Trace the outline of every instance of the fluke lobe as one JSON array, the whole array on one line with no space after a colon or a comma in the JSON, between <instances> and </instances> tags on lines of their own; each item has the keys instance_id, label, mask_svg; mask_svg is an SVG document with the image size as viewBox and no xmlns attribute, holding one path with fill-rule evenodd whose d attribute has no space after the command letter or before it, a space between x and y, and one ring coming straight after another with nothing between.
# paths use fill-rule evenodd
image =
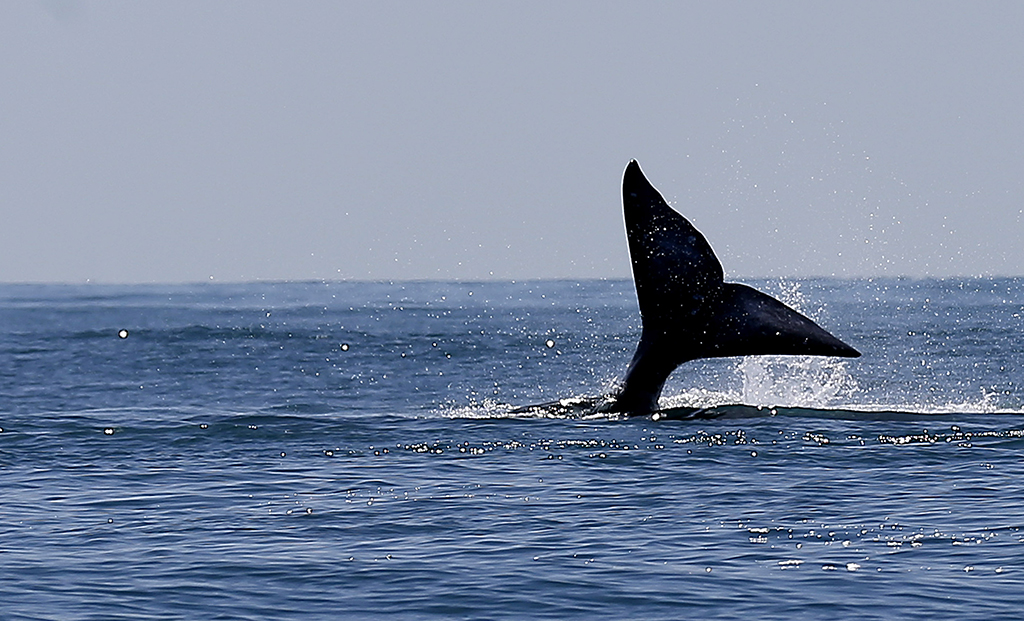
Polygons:
<instances>
[{"instance_id":1,"label":"fluke lobe","mask_svg":"<svg viewBox=\"0 0 1024 621\"><path fill-rule=\"evenodd\" d=\"M630 255L642 322L641 337L620 389L601 410L631 414L644 414L658 410L658 400L667 377L682 363L701 358L773 354L787 354L856 357L861 354L804 316L774 298L742 284L724 282L722 266L705 238L681 215L672 209L646 178L634 159L626 168L623 180L623 208Z\"/></svg>"}]
</instances>

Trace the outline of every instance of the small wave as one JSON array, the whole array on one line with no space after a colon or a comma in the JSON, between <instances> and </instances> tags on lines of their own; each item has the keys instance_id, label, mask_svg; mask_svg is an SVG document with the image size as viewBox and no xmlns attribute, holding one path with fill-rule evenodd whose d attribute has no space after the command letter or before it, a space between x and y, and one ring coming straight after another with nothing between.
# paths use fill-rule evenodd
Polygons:
<instances>
[{"instance_id":1,"label":"small wave","mask_svg":"<svg viewBox=\"0 0 1024 621\"><path fill-rule=\"evenodd\" d=\"M758 406L741 404L725 404L712 407L700 408L685 407L665 409L651 415L652 420L693 420L769 418L774 417L803 418L825 420L876 421L923 421L948 419L952 420L970 416L986 415L1023 416L1024 411L1014 410L983 412L974 412L959 410L935 410L921 411L910 408L894 407L861 408L857 407L823 408Z\"/></svg>"}]
</instances>

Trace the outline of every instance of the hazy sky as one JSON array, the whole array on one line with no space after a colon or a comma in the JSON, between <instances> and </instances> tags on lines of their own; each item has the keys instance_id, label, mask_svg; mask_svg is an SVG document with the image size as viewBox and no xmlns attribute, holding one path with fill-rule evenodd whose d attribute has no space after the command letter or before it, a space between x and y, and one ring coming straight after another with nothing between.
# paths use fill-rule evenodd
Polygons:
<instances>
[{"instance_id":1,"label":"hazy sky","mask_svg":"<svg viewBox=\"0 0 1024 621\"><path fill-rule=\"evenodd\" d=\"M198 280L615 277L630 275L619 186L626 162L636 157L655 186L710 239L729 276L1024 275L1024 2L607 2L117 2L0 0L0 281L178 282Z\"/></svg>"}]
</instances>

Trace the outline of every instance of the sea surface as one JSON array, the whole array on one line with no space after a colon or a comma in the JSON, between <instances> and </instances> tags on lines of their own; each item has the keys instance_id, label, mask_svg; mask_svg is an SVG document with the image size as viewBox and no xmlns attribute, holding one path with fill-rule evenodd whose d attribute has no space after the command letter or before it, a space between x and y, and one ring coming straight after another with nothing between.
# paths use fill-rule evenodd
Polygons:
<instances>
[{"instance_id":1,"label":"sea surface","mask_svg":"<svg viewBox=\"0 0 1024 621\"><path fill-rule=\"evenodd\" d=\"M660 415L634 418L582 414L573 404L611 391L632 354L641 326L631 281L272 283L129 286L0 284L0 619L838 619L1021 619L1024 604L1024 279L918 280L747 280L796 307L863 353L861 359L757 358L700 361L681 366L667 384ZM560 405L517 411L520 406L561 401Z\"/></svg>"}]
</instances>

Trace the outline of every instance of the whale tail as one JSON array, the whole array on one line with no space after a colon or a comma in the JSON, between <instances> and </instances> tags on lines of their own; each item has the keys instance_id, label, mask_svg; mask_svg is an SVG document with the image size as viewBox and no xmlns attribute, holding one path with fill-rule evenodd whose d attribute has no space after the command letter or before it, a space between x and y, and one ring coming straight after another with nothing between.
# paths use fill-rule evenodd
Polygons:
<instances>
[{"instance_id":1,"label":"whale tail","mask_svg":"<svg viewBox=\"0 0 1024 621\"><path fill-rule=\"evenodd\" d=\"M824 330L811 320L774 298L742 284L724 282L722 266L705 238L688 220L668 206L661 195L647 180L635 159L626 168L623 180L623 203L629 250L642 321L641 338L620 389L608 410L629 413L655 412L663 385L674 369L686 361L711 357L782 354L858 357L859 352Z\"/></svg>"}]
</instances>

